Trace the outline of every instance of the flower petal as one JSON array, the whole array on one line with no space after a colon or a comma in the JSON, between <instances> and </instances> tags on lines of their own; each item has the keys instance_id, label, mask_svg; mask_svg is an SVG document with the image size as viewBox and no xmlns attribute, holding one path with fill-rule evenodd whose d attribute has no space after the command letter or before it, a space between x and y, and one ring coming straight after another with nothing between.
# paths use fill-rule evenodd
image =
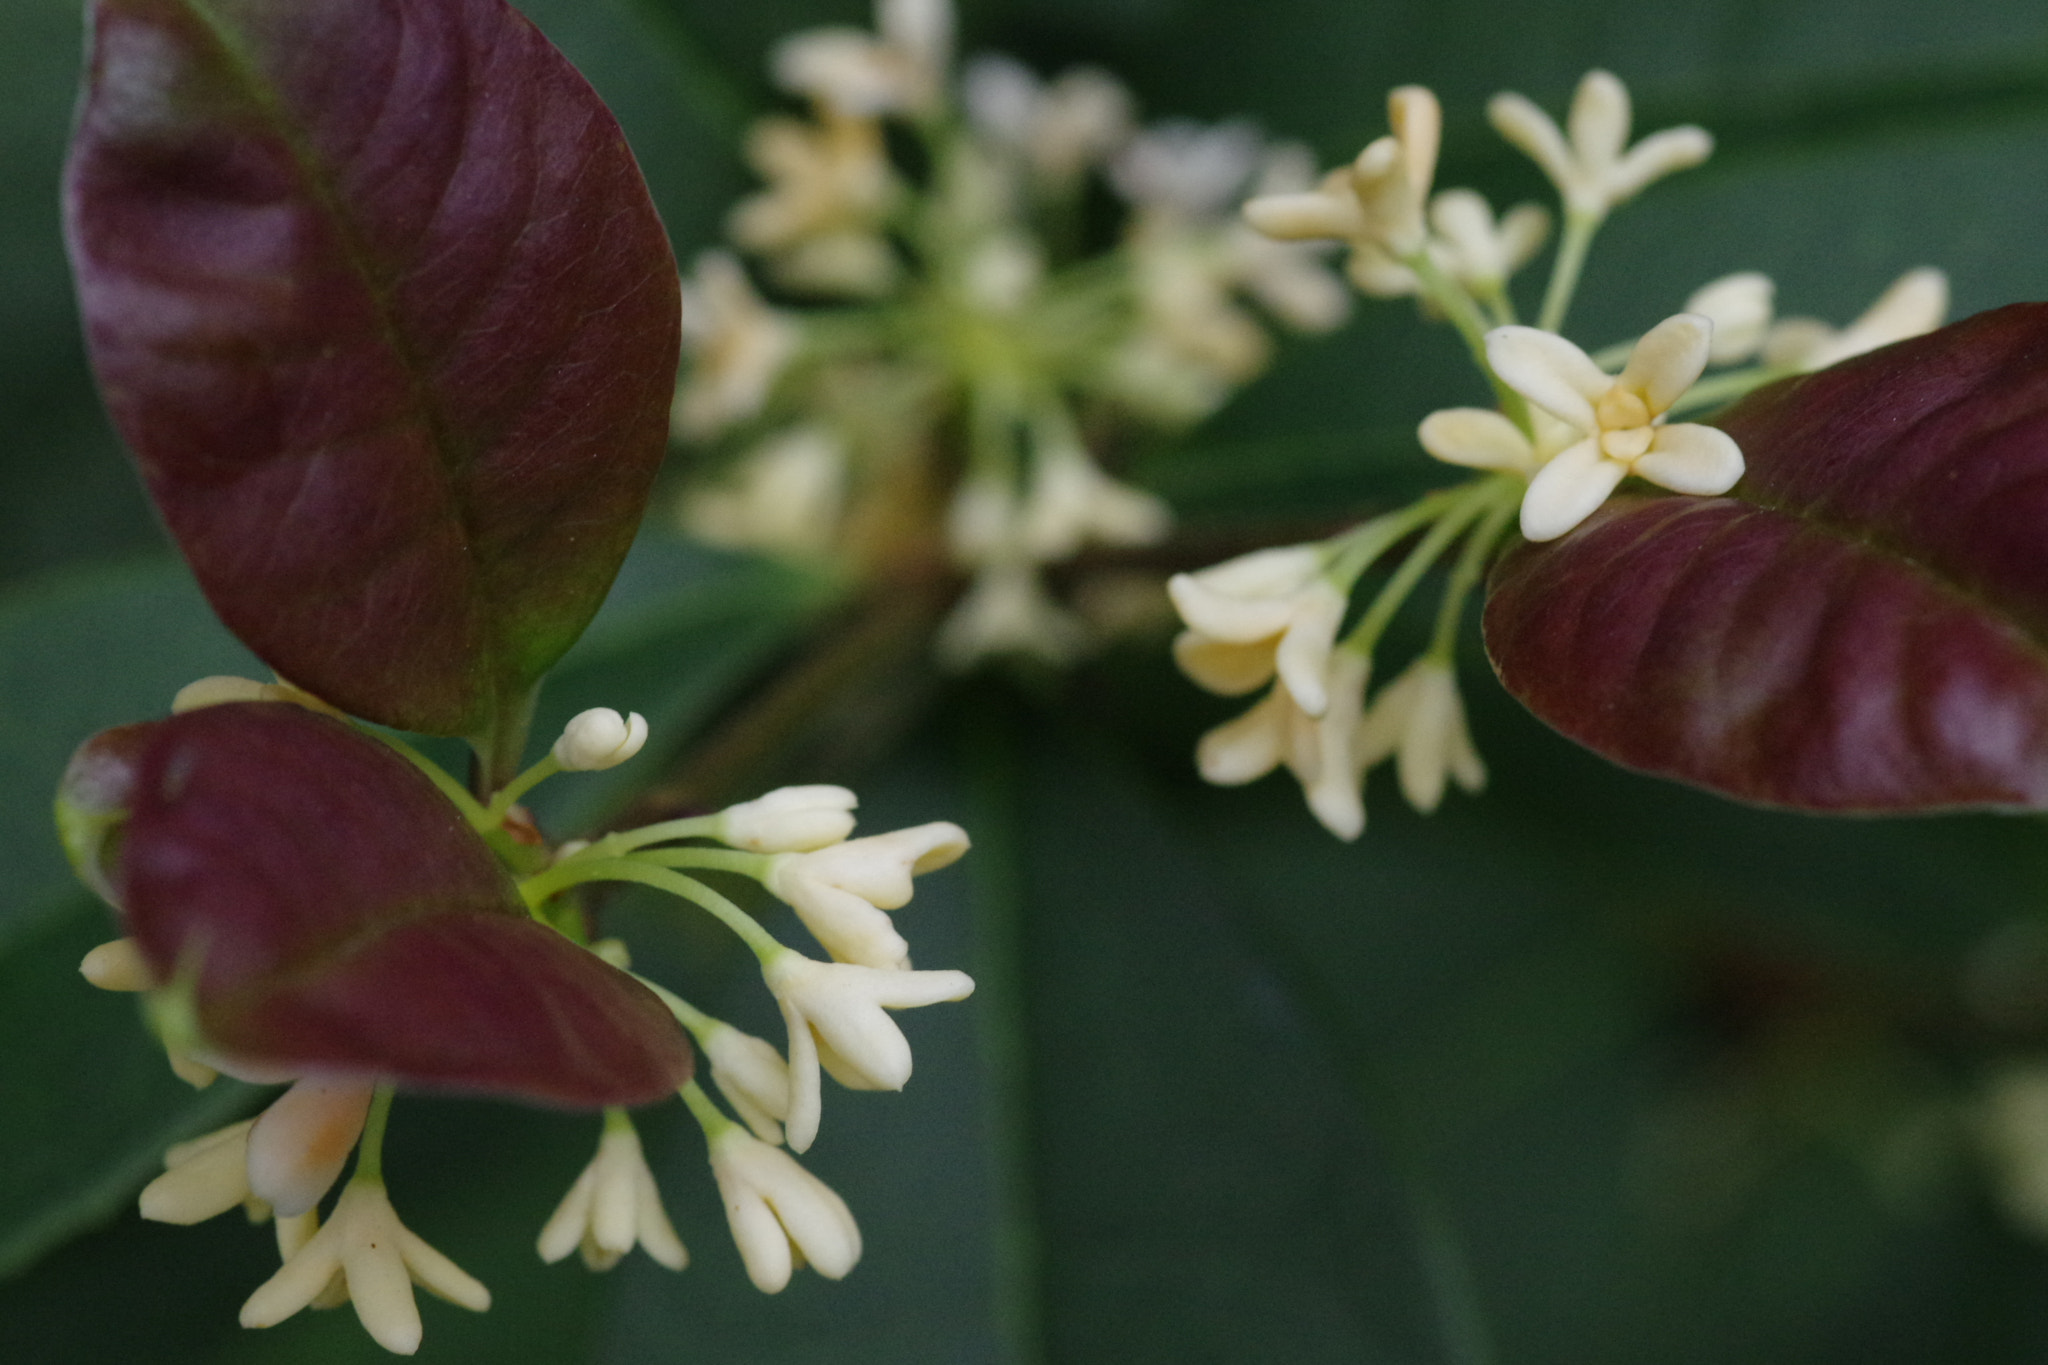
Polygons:
<instances>
[{"instance_id":1,"label":"flower petal","mask_svg":"<svg viewBox=\"0 0 2048 1365\"><path fill-rule=\"evenodd\" d=\"M1528 540L1540 542L1555 539L1569 532L1600 506L1627 474L1624 465L1602 458L1594 441L1577 443L1559 454L1533 478L1520 507L1521 532Z\"/></svg>"},{"instance_id":2,"label":"flower petal","mask_svg":"<svg viewBox=\"0 0 2048 1365\"><path fill-rule=\"evenodd\" d=\"M362 1326L379 1345L394 1353L410 1355L417 1351L424 1331L400 1247L389 1243L398 1238L399 1226L394 1216L387 1226L343 1243L342 1264L351 1300Z\"/></svg>"},{"instance_id":3,"label":"flower petal","mask_svg":"<svg viewBox=\"0 0 2048 1365\"><path fill-rule=\"evenodd\" d=\"M1194 573L1175 574L1168 582L1169 594L1186 624L1192 629L1233 643L1250 643L1280 632L1294 616L1296 594L1321 570L1322 555L1315 546L1290 546L1254 552Z\"/></svg>"},{"instance_id":4,"label":"flower petal","mask_svg":"<svg viewBox=\"0 0 2048 1365\"><path fill-rule=\"evenodd\" d=\"M1939 326L1948 309L1949 289L1946 274L1937 268L1923 267L1908 272L1893 283L1865 313L1830 339L1809 363L1816 369L1855 355L1930 331Z\"/></svg>"},{"instance_id":5,"label":"flower petal","mask_svg":"<svg viewBox=\"0 0 2048 1365\"><path fill-rule=\"evenodd\" d=\"M1712 364L1728 364L1748 357L1760 347L1773 316L1775 284L1768 275L1753 270L1726 275L1703 286L1687 299L1683 312L1707 316L1713 324L1710 358Z\"/></svg>"},{"instance_id":6,"label":"flower petal","mask_svg":"<svg viewBox=\"0 0 2048 1365\"><path fill-rule=\"evenodd\" d=\"M1578 85L1568 115L1568 129L1573 150L1582 169L1604 189L1628 139L1632 121L1631 101L1625 85L1611 73L1597 69L1588 72Z\"/></svg>"},{"instance_id":7,"label":"flower petal","mask_svg":"<svg viewBox=\"0 0 2048 1365\"><path fill-rule=\"evenodd\" d=\"M1599 368L1580 348L1557 334L1530 327L1508 326L1492 330L1485 336L1488 361L1500 379L1525 397L1582 432L1593 432L1598 425L1592 405L1614 386L1615 380Z\"/></svg>"},{"instance_id":8,"label":"flower petal","mask_svg":"<svg viewBox=\"0 0 2048 1365\"><path fill-rule=\"evenodd\" d=\"M250 1295L240 1310L239 1321L244 1328L263 1328L277 1325L309 1305L324 1290L335 1271L341 1268L340 1243L336 1235L329 1234L324 1242L317 1233L314 1240L294 1255L269 1279Z\"/></svg>"},{"instance_id":9,"label":"flower petal","mask_svg":"<svg viewBox=\"0 0 2048 1365\"><path fill-rule=\"evenodd\" d=\"M1652 182L1666 175L1700 164L1711 154L1714 144L1711 134L1698 126L1687 125L1659 131L1642 139L1612 168L1606 179L1607 201L1610 206L1624 202Z\"/></svg>"},{"instance_id":10,"label":"flower petal","mask_svg":"<svg viewBox=\"0 0 2048 1365\"><path fill-rule=\"evenodd\" d=\"M1530 472L1535 464L1530 441L1513 422L1497 411L1471 408L1457 408L1435 411L1421 422L1417 437L1427 453L1448 463L1477 468Z\"/></svg>"},{"instance_id":11,"label":"flower petal","mask_svg":"<svg viewBox=\"0 0 2048 1365\"><path fill-rule=\"evenodd\" d=\"M794 1267L789 1237L783 1226L760 1193L750 1185L719 1172L718 1182L725 1202L729 1225L750 1281L763 1293L777 1293L788 1285Z\"/></svg>"},{"instance_id":12,"label":"flower petal","mask_svg":"<svg viewBox=\"0 0 2048 1365\"><path fill-rule=\"evenodd\" d=\"M1216 785L1243 785L1270 773L1280 763L1292 701L1284 688L1276 686L1258 703L1239 716L1205 733L1197 744L1196 765L1204 780Z\"/></svg>"},{"instance_id":13,"label":"flower petal","mask_svg":"<svg viewBox=\"0 0 2048 1365\"><path fill-rule=\"evenodd\" d=\"M1549 211L1536 203L1523 203L1512 208L1500 219L1497 235L1505 272L1511 275L1535 256L1549 236L1551 221Z\"/></svg>"},{"instance_id":14,"label":"flower petal","mask_svg":"<svg viewBox=\"0 0 2048 1365\"><path fill-rule=\"evenodd\" d=\"M1636 461L1631 472L1678 493L1713 496L1728 492L1743 475L1744 460L1737 442L1723 431L1709 426L1687 423L1658 427L1649 452Z\"/></svg>"},{"instance_id":15,"label":"flower petal","mask_svg":"<svg viewBox=\"0 0 2048 1365\"><path fill-rule=\"evenodd\" d=\"M1659 323L1637 342L1622 373L1615 382L1619 387L1642 395L1653 418L1663 413L1696 382L1708 363L1712 347L1713 323L1707 316L1682 312Z\"/></svg>"},{"instance_id":16,"label":"flower petal","mask_svg":"<svg viewBox=\"0 0 2048 1365\"><path fill-rule=\"evenodd\" d=\"M794 1152L803 1153L815 1140L821 1119L822 1085L816 1040L805 1017L785 1000L780 1003L789 1038L787 1048L790 1084L789 1112L784 1121L786 1145Z\"/></svg>"},{"instance_id":17,"label":"flower petal","mask_svg":"<svg viewBox=\"0 0 2048 1365\"><path fill-rule=\"evenodd\" d=\"M1173 655L1180 669L1201 688L1221 696L1242 696L1257 690L1274 677L1276 662L1275 649L1271 641L1263 640L1247 643L1226 642L1193 630L1187 630L1178 635L1173 644Z\"/></svg>"},{"instance_id":18,"label":"flower petal","mask_svg":"<svg viewBox=\"0 0 2048 1365\"><path fill-rule=\"evenodd\" d=\"M639 1242L650 1257L665 1268L680 1272L688 1265L688 1254L662 1204L657 1186L650 1170L643 1163L634 1171L634 1181Z\"/></svg>"},{"instance_id":19,"label":"flower petal","mask_svg":"<svg viewBox=\"0 0 2048 1365\"><path fill-rule=\"evenodd\" d=\"M545 1264L556 1264L577 1248L587 1224L598 1176L597 1166L593 1163L583 1169L544 1226L536 1241L536 1252Z\"/></svg>"},{"instance_id":20,"label":"flower petal","mask_svg":"<svg viewBox=\"0 0 2048 1365\"><path fill-rule=\"evenodd\" d=\"M1328 579L1319 579L1304 588L1296 601L1296 614L1276 649L1275 664L1278 675L1301 709L1311 715L1322 715L1329 703L1329 671L1334 640L1349 602L1346 593Z\"/></svg>"},{"instance_id":21,"label":"flower petal","mask_svg":"<svg viewBox=\"0 0 2048 1365\"><path fill-rule=\"evenodd\" d=\"M247 1160L249 1191L272 1206L278 1217L296 1217L314 1208L335 1182L361 1134L375 1086L370 1080L307 1077L296 1082L258 1118L249 1134Z\"/></svg>"},{"instance_id":22,"label":"flower petal","mask_svg":"<svg viewBox=\"0 0 2048 1365\"><path fill-rule=\"evenodd\" d=\"M1283 241L1351 238L1363 233L1364 224L1355 201L1348 193L1342 198L1319 190L1307 192L1260 196L1245 203L1242 212L1247 223L1261 234Z\"/></svg>"},{"instance_id":23,"label":"flower petal","mask_svg":"<svg viewBox=\"0 0 2048 1365\"><path fill-rule=\"evenodd\" d=\"M453 1261L403 1225L397 1224L397 1236L405 1267L412 1280L440 1299L475 1312L488 1311L492 1297L487 1287L456 1265Z\"/></svg>"},{"instance_id":24,"label":"flower petal","mask_svg":"<svg viewBox=\"0 0 2048 1365\"><path fill-rule=\"evenodd\" d=\"M1494 96L1486 106L1489 120L1500 135L1533 159L1553 183L1562 190L1575 177L1575 161L1562 133L1549 115L1527 98L1517 93L1505 92Z\"/></svg>"}]
</instances>

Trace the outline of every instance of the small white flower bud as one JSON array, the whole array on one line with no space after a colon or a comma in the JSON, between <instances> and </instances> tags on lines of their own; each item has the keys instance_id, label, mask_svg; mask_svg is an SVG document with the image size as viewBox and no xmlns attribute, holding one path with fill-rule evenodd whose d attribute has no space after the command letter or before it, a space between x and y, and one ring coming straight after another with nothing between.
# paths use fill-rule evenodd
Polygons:
<instances>
[{"instance_id":1,"label":"small white flower bud","mask_svg":"<svg viewBox=\"0 0 2048 1365\"><path fill-rule=\"evenodd\" d=\"M847 842L811 852L783 854L773 860L763 881L770 891L785 900L834 959L885 969L908 966L908 947L883 911L899 909L911 900L913 876L942 868L957 860L970 846L966 832L950 822L937 822Z\"/></svg>"},{"instance_id":2,"label":"small white flower bud","mask_svg":"<svg viewBox=\"0 0 2048 1365\"><path fill-rule=\"evenodd\" d=\"M755 799L729 807L720 815L719 838L730 846L764 853L807 852L842 842L854 828L858 796L846 788L830 785L809 785L780 788Z\"/></svg>"},{"instance_id":3,"label":"small white flower bud","mask_svg":"<svg viewBox=\"0 0 2048 1365\"><path fill-rule=\"evenodd\" d=\"M1754 354L1762 344L1773 317L1775 285L1768 275L1752 271L1726 275L1700 288L1687 301L1682 312L1706 316L1713 324L1709 356L1710 364L1729 364Z\"/></svg>"},{"instance_id":4,"label":"small white flower bud","mask_svg":"<svg viewBox=\"0 0 2048 1365\"><path fill-rule=\"evenodd\" d=\"M608 1123L594 1158L579 1176L538 1237L537 1250L541 1260L552 1265L580 1248L585 1265L596 1272L612 1269L635 1245L642 1246L657 1263L677 1272L687 1265L687 1253L666 1213L641 1144L631 1122Z\"/></svg>"},{"instance_id":5,"label":"small white flower bud","mask_svg":"<svg viewBox=\"0 0 2048 1365\"><path fill-rule=\"evenodd\" d=\"M720 1022L699 1042L710 1065L712 1081L750 1129L764 1141L777 1145L783 1141L781 1122L788 1115L790 1104L790 1074L782 1054L770 1042Z\"/></svg>"},{"instance_id":6,"label":"small white flower bud","mask_svg":"<svg viewBox=\"0 0 2048 1365\"><path fill-rule=\"evenodd\" d=\"M842 1198L783 1151L733 1125L711 1140L711 1162L736 1244L751 1280L763 1293L777 1293L786 1286L797 1263L793 1251L825 1277L836 1280L848 1274L861 1257L862 1244L858 1226Z\"/></svg>"},{"instance_id":7,"label":"small white flower bud","mask_svg":"<svg viewBox=\"0 0 2048 1365\"><path fill-rule=\"evenodd\" d=\"M557 762L567 771L590 771L606 769L624 762L639 752L648 737L647 721L637 712L625 718L611 708L594 708L580 713L569 721L552 751Z\"/></svg>"}]
</instances>

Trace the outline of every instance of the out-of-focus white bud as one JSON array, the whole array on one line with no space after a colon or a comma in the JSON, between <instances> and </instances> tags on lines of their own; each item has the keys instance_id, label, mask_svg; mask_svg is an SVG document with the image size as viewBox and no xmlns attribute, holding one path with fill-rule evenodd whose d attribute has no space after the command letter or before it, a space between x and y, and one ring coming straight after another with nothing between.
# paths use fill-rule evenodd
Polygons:
<instances>
[{"instance_id":1,"label":"out-of-focus white bud","mask_svg":"<svg viewBox=\"0 0 2048 1365\"><path fill-rule=\"evenodd\" d=\"M844 841L855 825L856 794L841 786L809 785L780 788L747 802L735 805L720 813L719 839L731 846L764 853L808 852Z\"/></svg>"},{"instance_id":2,"label":"out-of-focus white bud","mask_svg":"<svg viewBox=\"0 0 2048 1365\"><path fill-rule=\"evenodd\" d=\"M1708 362L1718 365L1743 360L1756 352L1763 343L1773 317L1775 284L1768 275L1754 271L1731 274L1704 285L1687 300L1682 312L1706 316L1714 324Z\"/></svg>"},{"instance_id":3,"label":"out-of-focus white bud","mask_svg":"<svg viewBox=\"0 0 2048 1365\"><path fill-rule=\"evenodd\" d=\"M555 759L566 771L589 771L606 769L624 762L639 752L648 738L648 725L638 712L625 717L611 708L594 708L580 713L569 721L552 750Z\"/></svg>"}]
</instances>

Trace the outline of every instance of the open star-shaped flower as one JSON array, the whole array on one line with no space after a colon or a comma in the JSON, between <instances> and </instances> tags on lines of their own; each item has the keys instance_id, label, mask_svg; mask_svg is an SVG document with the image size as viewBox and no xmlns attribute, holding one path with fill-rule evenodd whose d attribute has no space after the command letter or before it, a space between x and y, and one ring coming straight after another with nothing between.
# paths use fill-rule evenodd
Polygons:
<instances>
[{"instance_id":1,"label":"open star-shaped flower","mask_svg":"<svg viewBox=\"0 0 2048 1365\"><path fill-rule=\"evenodd\" d=\"M1620 376L1609 376L1576 345L1556 334L1528 327L1506 326L1486 334L1488 360L1503 382L1577 433L1579 438L1545 462L1532 478L1520 510L1521 531L1531 541L1546 541L1565 535L1599 507L1625 477L1634 474L1676 492L1701 495L1725 494L1740 479L1744 465L1736 442L1719 429L1691 423L1666 424L1663 417L1707 367L1713 324L1702 315L1678 314L1655 327L1638 342Z\"/></svg>"}]
</instances>

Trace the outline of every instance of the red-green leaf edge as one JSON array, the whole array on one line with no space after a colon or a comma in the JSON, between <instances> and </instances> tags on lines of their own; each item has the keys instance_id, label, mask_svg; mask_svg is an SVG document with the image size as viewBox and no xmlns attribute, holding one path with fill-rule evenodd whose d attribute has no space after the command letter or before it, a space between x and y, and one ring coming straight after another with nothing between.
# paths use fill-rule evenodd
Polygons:
<instances>
[{"instance_id":1,"label":"red-green leaf edge","mask_svg":"<svg viewBox=\"0 0 2048 1365\"><path fill-rule=\"evenodd\" d=\"M674 260L618 125L566 59L502 0L93 0L91 66L67 173L66 225L92 357L112 416L135 453L159 508L223 621L279 673L355 714L415 731L485 737L517 722L537 681L589 622L628 547L663 452L679 325Z\"/></svg>"},{"instance_id":2,"label":"red-green leaf edge","mask_svg":"<svg viewBox=\"0 0 2048 1365\"><path fill-rule=\"evenodd\" d=\"M1998 310L1758 392L1715 419L1743 448L1748 472L1726 498L1622 495L1560 541L1516 547L1495 566L1485 616L1486 648L1505 687L1561 733L1619 763L1750 801L1825 812L1905 812L1977 807L2048 808L2048 304L2021 304Z\"/></svg>"},{"instance_id":3,"label":"red-green leaf edge","mask_svg":"<svg viewBox=\"0 0 2048 1365\"><path fill-rule=\"evenodd\" d=\"M76 829L82 811L99 844L73 850L94 863L157 980L189 987L200 1036L236 1072L258 1080L305 1074L367 1074L434 1089L507 1094L570 1107L649 1103L670 1095L691 1074L692 1052L668 1010L647 988L527 915L508 874L451 803L416 769L384 745L340 722L287 704L242 702L106 732L81 747L59 801Z\"/></svg>"}]
</instances>

